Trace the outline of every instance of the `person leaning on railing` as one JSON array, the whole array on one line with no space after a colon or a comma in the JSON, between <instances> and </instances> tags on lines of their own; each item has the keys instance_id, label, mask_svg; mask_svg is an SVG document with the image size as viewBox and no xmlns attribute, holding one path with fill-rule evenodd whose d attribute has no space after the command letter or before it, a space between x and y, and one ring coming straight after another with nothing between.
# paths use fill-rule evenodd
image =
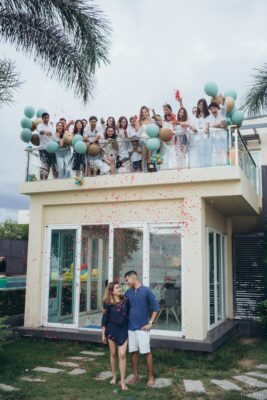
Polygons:
<instances>
[{"instance_id":1,"label":"person leaning on railing","mask_svg":"<svg viewBox=\"0 0 267 400\"><path fill-rule=\"evenodd\" d=\"M41 163L40 174L40 180L47 180L51 168L52 170L54 178L58 178L58 174L57 165L56 155L48 153L45 149L40 149L39 154ZM50 118L49 114L46 112L42 114L42 122L37 126L37 130L40 141L40 147L44 147L48 145L52 141L56 140L54 129L49 119Z\"/></svg>"},{"instance_id":2,"label":"person leaning on railing","mask_svg":"<svg viewBox=\"0 0 267 400\"><path fill-rule=\"evenodd\" d=\"M58 171L58 175L59 179L68 178L70 178L71 174L70 164L71 162L71 150L70 145L65 143L64 140L64 133L68 131L65 130L65 126L63 122L58 122L56 126L56 131L55 135L59 143L60 148L59 149L56 153L57 165Z\"/></svg>"}]
</instances>

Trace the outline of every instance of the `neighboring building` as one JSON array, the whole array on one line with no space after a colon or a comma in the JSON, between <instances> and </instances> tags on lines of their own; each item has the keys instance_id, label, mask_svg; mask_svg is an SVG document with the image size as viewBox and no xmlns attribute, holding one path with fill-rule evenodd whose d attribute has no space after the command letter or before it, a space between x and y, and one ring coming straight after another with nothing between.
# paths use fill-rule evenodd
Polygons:
<instances>
[{"instance_id":1,"label":"neighboring building","mask_svg":"<svg viewBox=\"0 0 267 400\"><path fill-rule=\"evenodd\" d=\"M85 340L100 340L100 325L103 294L108 281L118 275L123 283L124 272L131 269L136 270L144 284L150 286L161 305L161 311L152 331L153 343L160 346L190 349L212 350L236 331L235 318L245 318L240 310L246 309L246 301L250 302L250 314L245 316L255 319L255 305L242 289L238 248L243 252L255 252L253 244L259 249L263 224L262 219L262 195L259 170L250 155L240 134L235 130L232 141L225 131L217 130L210 135L211 141L193 135L187 156L192 167L148 173L131 173L85 178L82 186L76 186L73 179L66 179L26 182L21 185L21 193L31 196L25 326L20 329L21 334L70 338ZM258 165L267 165L267 146L263 149L262 145L267 141L267 129L263 126L260 135L261 143L256 139L254 145L249 140L248 145L253 151L252 155ZM253 260L258 279L263 267L260 260L261 254L257 252ZM247 279L251 287L255 287L253 270L247 265L250 275ZM262 279L258 286L257 302L262 298L264 289ZM206 153L206 164L196 162L196 157L204 157L198 149ZM38 180L38 173L29 166L28 171ZM244 233L248 244L242 246ZM247 239L249 233L253 239Z\"/></svg>"}]
</instances>

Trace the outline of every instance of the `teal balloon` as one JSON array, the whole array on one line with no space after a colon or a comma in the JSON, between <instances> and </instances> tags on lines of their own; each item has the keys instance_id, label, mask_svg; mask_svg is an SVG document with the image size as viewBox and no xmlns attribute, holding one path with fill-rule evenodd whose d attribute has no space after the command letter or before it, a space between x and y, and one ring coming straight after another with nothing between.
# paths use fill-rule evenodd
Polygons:
<instances>
[{"instance_id":1,"label":"teal balloon","mask_svg":"<svg viewBox=\"0 0 267 400\"><path fill-rule=\"evenodd\" d=\"M83 141L83 136L79 134L75 134L72 140L72 144L74 147L76 143L80 141Z\"/></svg>"},{"instance_id":2,"label":"teal balloon","mask_svg":"<svg viewBox=\"0 0 267 400\"><path fill-rule=\"evenodd\" d=\"M32 138L32 131L30 129L26 128L24 128L21 132L20 137L22 141L28 143Z\"/></svg>"},{"instance_id":3,"label":"teal balloon","mask_svg":"<svg viewBox=\"0 0 267 400\"><path fill-rule=\"evenodd\" d=\"M225 90L224 97L232 97L235 101L237 97L237 92L234 90L231 89L226 91Z\"/></svg>"},{"instance_id":4,"label":"teal balloon","mask_svg":"<svg viewBox=\"0 0 267 400\"><path fill-rule=\"evenodd\" d=\"M216 83L212 82L207 82L204 87L204 90L207 95L213 97L217 96L218 92L218 87Z\"/></svg>"},{"instance_id":5,"label":"teal balloon","mask_svg":"<svg viewBox=\"0 0 267 400\"><path fill-rule=\"evenodd\" d=\"M147 150L151 151L155 151L159 150L159 149L161 145L161 143L159 139L157 138L151 138L147 140L146 143Z\"/></svg>"},{"instance_id":6,"label":"teal balloon","mask_svg":"<svg viewBox=\"0 0 267 400\"><path fill-rule=\"evenodd\" d=\"M24 108L24 114L26 117L31 119L35 114L35 110L32 106L28 106Z\"/></svg>"},{"instance_id":7,"label":"teal balloon","mask_svg":"<svg viewBox=\"0 0 267 400\"><path fill-rule=\"evenodd\" d=\"M240 110L236 110L232 115L232 117L231 118L234 125L239 125L239 127L242 123L244 119L244 114Z\"/></svg>"},{"instance_id":8,"label":"teal balloon","mask_svg":"<svg viewBox=\"0 0 267 400\"><path fill-rule=\"evenodd\" d=\"M49 142L46 146L46 150L48 153L52 153L51 154L56 152L59 148L59 143L54 141Z\"/></svg>"},{"instance_id":9,"label":"teal balloon","mask_svg":"<svg viewBox=\"0 0 267 400\"><path fill-rule=\"evenodd\" d=\"M232 121L230 117L226 117L226 123L227 125L231 125L232 123Z\"/></svg>"},{"instance_id":10,"label":"teal balloon","mask_svg":"<svg viewBox=\"0 0 267 400\"><path fill-rule=\"evenodd\" d=\"M26 117L24 117L21 121L21 126L22 128L31 129L32 125L32 123L31 119L30 119Z\"/></svg>"},{"instance_id":11,"label":"teal balloon","mask_svg":"<svg viewBox=\"0 0 267 400\"><path fill-rule=\"evenodd\" d=\"M149 125L148 125L146 129L146 131L147 135L151 138L155 138L158 137L159 133L160 130L158 125L154 123Z\"/></svg>"},{"instance_id":12,"label":"teal balloon","mask_svg":"<svg viewBox=\"0 0 267 400\"><path fill-rule=\"evenodd\" d=\"M37 118L42 118L42 114L48 111L44 110L46 109L40 108L42 109L38 109L36 113Z\"/></svg>"},{"instance_id":13,"label":"teal balloon","mask_svg":"<svg viewBox=\"0 0 267 400\"><path fill-rule=\"evenodd\" d=\"M81 154L85 154L87 151L87 146L83 141L79 141L75 144L74 148L76 153Z\"/></svg>"}]
</instances>

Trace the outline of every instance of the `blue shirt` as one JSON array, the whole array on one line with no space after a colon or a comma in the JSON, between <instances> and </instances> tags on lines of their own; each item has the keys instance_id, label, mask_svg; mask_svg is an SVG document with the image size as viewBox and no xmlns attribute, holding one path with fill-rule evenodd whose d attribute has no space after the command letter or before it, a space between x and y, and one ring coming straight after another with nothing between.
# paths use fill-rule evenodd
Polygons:
<instances>
[{"instance_id":1,"label":"blue shirt","mask_svg":"<svg viewBox=\"0 0 267 400\"><path fill-rule=\"evenodd\" d=\"M128 329L132 331L136 330L140 330L144 325L148 324L150 317L150 312L159 312L160 308L155 296L152 292L150 288L142 285L137 289L131 288L127 290L125 294L129 300L129 322Z\"/></svg>"}]
</instances>

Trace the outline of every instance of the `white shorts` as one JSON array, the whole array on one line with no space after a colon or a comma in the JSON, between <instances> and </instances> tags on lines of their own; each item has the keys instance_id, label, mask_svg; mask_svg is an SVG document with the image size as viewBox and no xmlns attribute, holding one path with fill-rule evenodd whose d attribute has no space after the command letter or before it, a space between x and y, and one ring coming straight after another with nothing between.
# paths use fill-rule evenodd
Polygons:
<instances>
[{"instance_id":1,"label":"white shorts","mask_svg":"<svg viewBox=\"0 0 267 400\"><path fill-rule=\"evenodd\" d=\"M129 352L135 352L139 351L141 354L145 354L150 353L150 333L142 330L138 330L132 331L128 330L128 340Z\"/></svg>"}]
</instances>

